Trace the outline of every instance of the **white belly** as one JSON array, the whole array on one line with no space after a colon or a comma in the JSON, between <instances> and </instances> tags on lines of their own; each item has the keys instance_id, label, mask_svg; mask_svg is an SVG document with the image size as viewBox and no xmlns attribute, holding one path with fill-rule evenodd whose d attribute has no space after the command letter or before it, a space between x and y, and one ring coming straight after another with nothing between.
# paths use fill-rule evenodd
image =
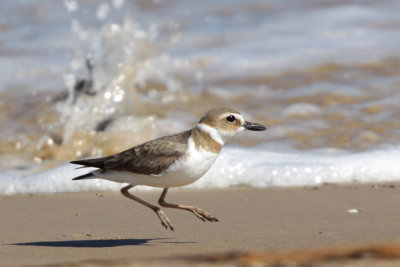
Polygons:
<instances>
[{"instance_id":1,"label":"white belly","mask_svg":"<svg viewBox=\"0 0 400 267\"><path fill-rule=\"evenodd\" d=\"M134 185L144 185L154 187L159 187L163 188L168 187L175 187L184 186L193 183L205 174L215 161L218 155L218 154L203 150L197 150L193 147L189 148L189 152L185 158L177 161L161 175L145 175L128 172L109 171L105 173L96 173L97 177L109 180L116 182L127 183Z\"/></svg>"}]
</instances>

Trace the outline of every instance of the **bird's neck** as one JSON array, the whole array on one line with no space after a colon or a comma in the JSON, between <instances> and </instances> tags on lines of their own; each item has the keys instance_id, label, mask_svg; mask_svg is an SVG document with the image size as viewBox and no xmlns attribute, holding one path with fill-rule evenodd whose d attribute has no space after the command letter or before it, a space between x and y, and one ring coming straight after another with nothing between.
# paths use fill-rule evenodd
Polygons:
<instances>
[{"instance_id":1,"label":"bird's neck","mask_svg":"<svg viewBox=\"0 0 400 267\"><path fill-rule=\"evenodd\" d=\"M219 153L224 143L224 142L219 133L216 129L206 124L200 123L196 127L192 129L191 137L196 146L197 150L199 148L215 153Z\"/></svg>"}]
</instances>

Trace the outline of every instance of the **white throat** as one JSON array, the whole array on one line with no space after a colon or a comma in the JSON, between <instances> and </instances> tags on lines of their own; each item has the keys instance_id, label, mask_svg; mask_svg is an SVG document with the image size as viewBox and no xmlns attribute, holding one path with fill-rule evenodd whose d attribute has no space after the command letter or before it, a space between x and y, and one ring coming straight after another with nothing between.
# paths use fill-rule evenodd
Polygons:
<instances>
[{"instance_id":1,"label":"white throat","mask_svg":"<svg viewBox=\"0 0 400 267\"><path fill-rule=\"evenodd\" d=\"M224 145L224 141L223 137L217 129L215 129L215 128L203 123L198 123L197 127L202 131L203 131L209 134L211 138L219 144L222 145Z\"/></svg>"}]
</instances>

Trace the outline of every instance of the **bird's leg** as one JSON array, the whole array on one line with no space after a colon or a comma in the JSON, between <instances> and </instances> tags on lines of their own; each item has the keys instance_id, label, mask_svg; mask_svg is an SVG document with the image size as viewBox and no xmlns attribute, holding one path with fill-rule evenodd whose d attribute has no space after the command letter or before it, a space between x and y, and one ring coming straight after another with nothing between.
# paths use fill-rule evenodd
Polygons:
<instances>
[{"instance_id":1,"label":"bird's leg","mask_svg":"<svg viewBox=\"0 0 400 267\"><path fill-rule=\"evenodd\" d=\"M133 200L153 210L156 214L160 220L162 225L167 229L169 228L169 229L173 231L174 229L170 222L170 221L167 216L160 208L149 203L129 193L128 190L133 187L133 185L129 185L127 186L122 188L121 191L121 192L124 196Z\"/></svg>"},{"instance_id":2,"label":"bird's leg","mask_svg":"<svg viewBox=\"0 0 400 267\"><path fill-rule=\"evenodd\" d=\"M168 189L169 188L164 188L164 189L158 201L159 204L164 207L180 209L187 210L191 212L197 217L203 221L207 221L216 222L219 220L206 212L194 206L188 206L177 204L168 203L164 200L166 196Z\"/></svg>"}]
</instances>

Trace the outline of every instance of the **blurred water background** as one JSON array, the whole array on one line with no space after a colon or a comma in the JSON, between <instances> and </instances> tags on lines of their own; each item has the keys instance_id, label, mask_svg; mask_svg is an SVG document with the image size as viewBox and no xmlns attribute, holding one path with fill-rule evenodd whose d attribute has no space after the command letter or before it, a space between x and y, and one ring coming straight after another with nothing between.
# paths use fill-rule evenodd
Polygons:
<instances>
[{"instance_id":1,"label":"blurred water background","mask_svg":"<svg viewBox=\"0 0 400 267\"><path fill-rule=\"evenodd\" d=\"M224 106L240 110L248 120L267 125L269 131L258 133L247 132L234 139L223 151L215 166L193 187L223 187L235 185L265 186L280 185L316 185L331 182L368 182L400 179L400 1L307 0L303 1L230 1L94 0L19 0L0 2L0 190L1 194L118 189L120 185L101 181L71 182L71 178L82 173L66 162L77 158L92 157L112 154L153 138L185 130L194 126L202 114L210 108Z\"/></svg>"}]
</instances>

